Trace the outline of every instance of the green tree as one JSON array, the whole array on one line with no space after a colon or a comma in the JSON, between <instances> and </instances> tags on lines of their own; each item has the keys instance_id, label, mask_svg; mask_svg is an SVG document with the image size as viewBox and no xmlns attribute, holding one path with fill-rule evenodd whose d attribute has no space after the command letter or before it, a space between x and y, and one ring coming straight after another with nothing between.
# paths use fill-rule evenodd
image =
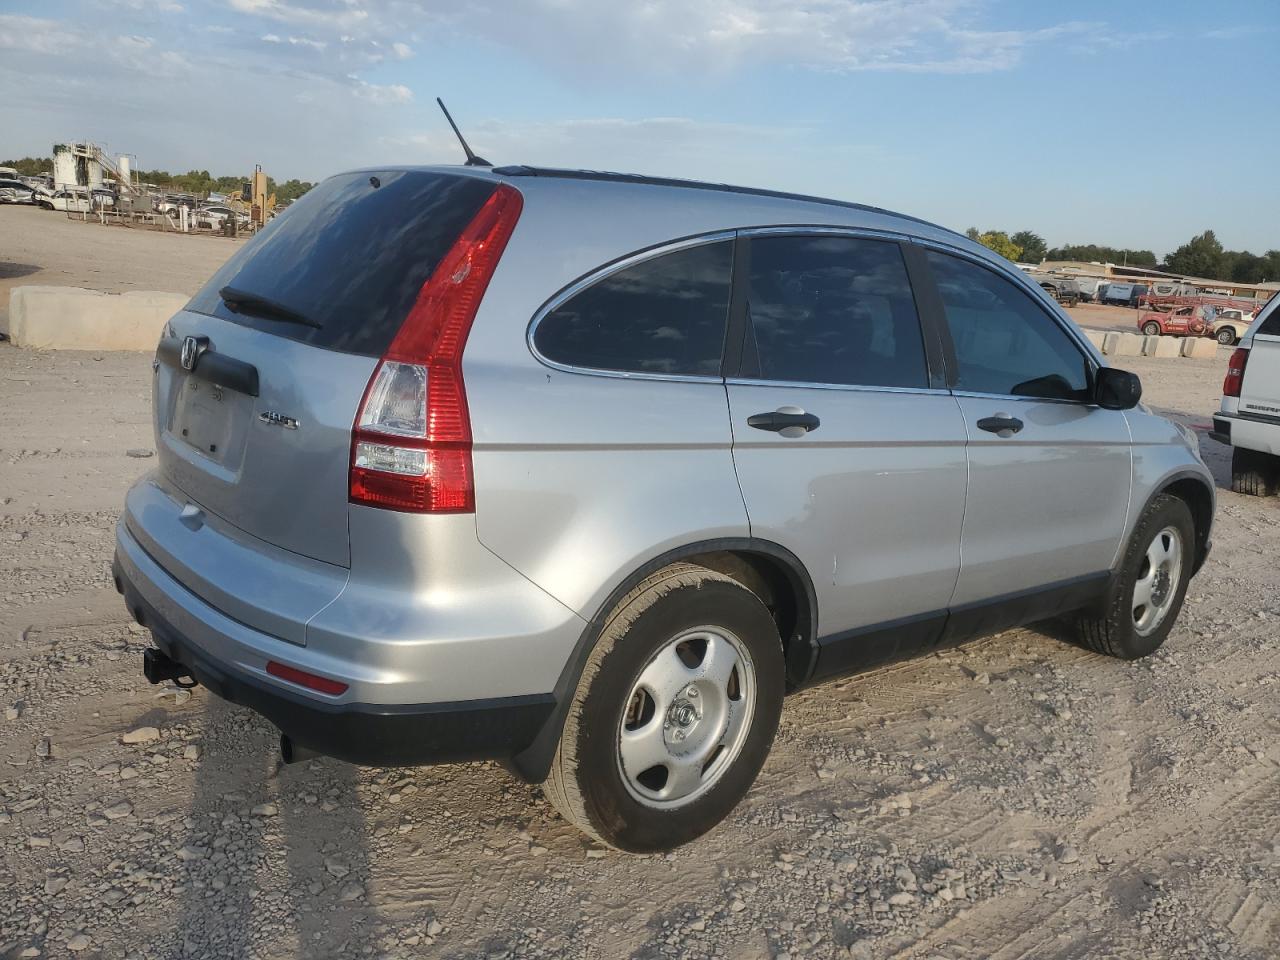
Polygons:
<instances>
[{"instance_id":1,"label":"green tree","mask_svg":"<svg viewBox=\"0 0 1280 960\"><path fill-rule=\"evenodd\" d=\"M1010 239L1014 244L1021 248L1021 255L1023 262L1037 264L1044 260L1048 251L1047 244L1043 237L1029 230L1022 230L1013 234Z\"/></svg>"},{"instance_id":2,"label":"green tree","mask_svg":"<svg viewBox=\"0 0 1280 960\"><path fill-rule=\"evenodd\" d=\"M1191 276L1219 279L1225 278L1225 269L1226 264L1223 247L1212 230L1207 230L1178 248L1166 258L1165 265L1169 271Z\"/></svg>"},{"instance_id":3,"label":"green tree","mask_svg":"<svg viewBox=\"0 0 1280 960\"><path fill-rule=\"evenodd\" d=\"M291 179L277 186L274 191L278 201L287 200L292 201L302 196L314 186L311 182Z\"/></svg>"},{"instance_id":4,"label":"green tree","mask_svg":"<svg viewBox=\"0 0 1280 960\"><path fill-rule=\"evenodd\" d=\"M976 227L970 227L965 232L966 237L978 243L981 233Z\"/></svg>"},{"instance_id":5,"label":"green tree","mask_svg":"<svg viewBox=\"0 0 1280 960\"><path fill-rule=\"evenodd\" d=\"M1154 267L1158 263L1155 254L1149 250L1137 250L1092 244L1069 244L1062 247L1050 249L1045 256L1049 260L1068 260Z\"/></svg>"},{"instance_id":6,"label":"green tree","mask_svg":"<svg viewBox=\"0 0 1280 960\"><path fill-rule=\"evenodd\" d=\"M999 255L1016 263L1022 254L1022 248L1017 244L1003 231L987 231L976 237L977 241Z\"/></svg>"},{"instance_id":7,"label":"green tree","mask_svg":"<svg viewBox=\"0 0 1280 960\"><path fill-rule=\"evenodd\" d=\"M0 162L0 166L15 168L20 176L38 176L51 173L53 169L53 158L39 158L25 157L19 160L8 160Z\"/></svg>"}]
</instances>

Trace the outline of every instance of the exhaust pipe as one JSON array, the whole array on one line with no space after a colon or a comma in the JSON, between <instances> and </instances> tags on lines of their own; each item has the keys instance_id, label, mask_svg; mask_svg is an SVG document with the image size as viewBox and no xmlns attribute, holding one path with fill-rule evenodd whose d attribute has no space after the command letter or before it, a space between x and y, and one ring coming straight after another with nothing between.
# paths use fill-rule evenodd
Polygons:
<instances>
[{"instance_id":1,"label":"exhaust pipe","mask_svg":"<svg viewBox=\"0 0 1280 960\"><path fill-rule=\"evenodd\" d=\"M157 684L170 680L174 681L176 685L188 689L196 686L197 682L187 667L171 658L160 649L149 648L144 651L143 673L147 680L152 684Z\"/></svg>"},{"instance_id":2,"label":"exhaust pipe","mask_svg":"<svg viewBox=\"0 0 1280 960\"><path fill-rule=\"evenodd\" d=\"M281 758L284 764L292 764L319 757L322 754L295 743L288 735L282 734L280 740Z\"/></svg>"}]
</instances>

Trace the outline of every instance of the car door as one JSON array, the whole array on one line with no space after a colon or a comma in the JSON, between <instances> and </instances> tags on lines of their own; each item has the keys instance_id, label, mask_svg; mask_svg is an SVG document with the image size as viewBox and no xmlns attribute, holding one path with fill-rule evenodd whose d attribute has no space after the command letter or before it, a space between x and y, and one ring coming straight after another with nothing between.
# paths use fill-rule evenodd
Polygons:
<instances>
[{"instance_id":1,"label":"car door","mask_svg":"<svg viewBox=\"0 0 1280 960\"><path fill-rule=\"evenodd\" d=\"M939 340L921 325L900 244L895 240L833 232L756 232L740 237L735 255L734 317L741 323L740 355L727 360L734 461L753 536L778 543L800 558L812 578L818 609L819 648L814 676L834 675L891 658L938 639L958 573L966 478L964 426L957 403L943 383Z\"/></svg>"},{"instance_id":2,"label":"car door","mask_svg":"<svg viewBox=\"0 0 1280 960\"><path fill-rule=\"evenodd\" d=\"M951 632L974 626L965 613L1004 600L1011 606L1009 622L1025 619L1025 612L1013 608L1023 601L1051 612L1056 602L1068 604L1104 584L1119 548L1128 510L1133 469L1128 424L1123 412L1102 409L1091 401L1094 363L1069 328L1035 294L989 265L954 252L930 249L923 258L936 285L950 379L966 427L969 482L961 541L962 563L952 604ZM1000 628L1000 615L990 610L977 618L983 630Z\"/></svg>"}]
</instances>

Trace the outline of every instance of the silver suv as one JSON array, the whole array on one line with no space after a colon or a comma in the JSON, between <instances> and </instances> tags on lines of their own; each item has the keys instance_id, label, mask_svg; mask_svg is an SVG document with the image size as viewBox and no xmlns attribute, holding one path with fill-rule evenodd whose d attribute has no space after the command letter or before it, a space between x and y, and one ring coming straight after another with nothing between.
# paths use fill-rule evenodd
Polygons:
<instances>
[{"instance_id":1,"label":"silver suv","mask_svg":"<svg viewBox=\"0 0 1280 960\"><path fill-rule=\"evenodd\" d=\"M359 764L414 764L495 758L545 791L570 822L621 850L662 850L695 838L725 817L750 787L770 748L785 693L870 666L1048 617L1070 614L1087 646L1123 658L1143 657L1163 643L1210 542L1214 487L1190 433L1140 407L1135 376L1109 368L1044 292L982 247L932 224L867 206L707 184L523 167L373 169L336 176L309 192L236 254L168 325L153 364L158 467L130 490L118 529L114 576L131 612L156 638L144 664L149 680L195 681L277 724L286 760L316 751Z\"/></svg>"}]
</instances>

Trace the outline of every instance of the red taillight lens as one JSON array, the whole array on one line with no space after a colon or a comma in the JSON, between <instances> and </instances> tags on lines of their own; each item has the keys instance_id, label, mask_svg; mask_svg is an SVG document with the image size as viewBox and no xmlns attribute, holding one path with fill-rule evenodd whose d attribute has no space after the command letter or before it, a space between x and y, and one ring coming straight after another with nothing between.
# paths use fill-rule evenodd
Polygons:
<instances>
[{"instance_id":1,"label":"red taillight lens","mask_svg":"<svg viewBox=\"0 0 1280 960\"><path fill-rule=\"evenodd\" d=\"M1248 359L1249 351L1244 348L1237 348L1233 353L1229 361L1227 373L1223 385L1223 395L1229 397L1240 397L1243 377Z\"/></svg>"},{"instance_id":2,"label":"red taillight lens","mask_svg":"<svg viewBox=\"0 0 1280 960\"><path fill-rule=\"evenodd\" d=\"M523 208L521 195L513 187L498 185L421 289L415 303L371 378L354 425L350 477L350 502L409 512L471 512L475 510L471 452L472 437L461 366L463 348L483 295Z\"/></svg>"},{"instance_id":3,"label":"red taillight lens","mask_svg":"<svg viewBox=\"0 0 1280 960\"><path fill-rule=\"evenodd\" d=\"M268 661L266 668L268 674L295 684L330 695L338 695L348 690L348 684L316 675L273 661Z\"/></svg>"}]
</instances>

